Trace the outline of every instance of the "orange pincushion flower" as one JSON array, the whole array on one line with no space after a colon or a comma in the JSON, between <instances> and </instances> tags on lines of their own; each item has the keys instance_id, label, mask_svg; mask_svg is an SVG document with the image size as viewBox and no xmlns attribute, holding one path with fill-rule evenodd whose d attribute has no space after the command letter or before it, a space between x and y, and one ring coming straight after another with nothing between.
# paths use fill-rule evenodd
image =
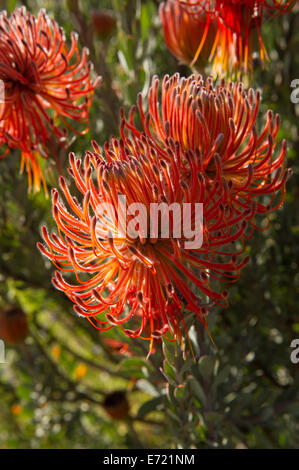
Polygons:
<instances>
[{"instance_id":1,"label":"orange pincushion flower","mask_svg":"<svg viewBox=\"0 0 299 470\"><path fill-rule=\"evenodd\" d=\"M88 129L88 113L94 89L99 82L99 77L93 84L91 80L91 65L87 60L88 51L84 49L81 57L78 49L76 33L72 33L72 42L71 47L67 46L64 30L52 19L42 9L36 18L23 7L16 9L8 19L5 10L0 15L0 79L4 82L5 90L5 97L4 102L0 104L0 145L6 144L6 150L2 156L6 155L10 149L19 148L22 153L22 162L21 169L25 166L28 173L29 185L30 190L32 183L32 172L34 190L39 190L43 176L37 160L39 155L47 157L56 153L53 140L57 141L59 145L64 146L67 138L67 130L59 126L57 119L73 131L69 121L76 121L84 125L86 129L80 133L86 133Z\"/></svg>"},{"instance_id":2,"label":"orange pincushion flower","mask_svg":"<svg viewBox=\"0 0 299 470\"><path fill-rule=\"evenodd\" d=\"M91 19L94 31L99 39L107 39L112 33L116 26L116 20L114 15L112 11L107 10L93 9L91 12Z\"/></svg>"},{"instance_id":3,"label":"orange pincushion flower","mask_svg":"<svg viewBox=\"0 0 299 470\"><path fill-rule=\"evenodd\" d=\"M129 418L130 407L125 392L121 391L116 391L111 393L106 396L104 401L103 406L105 410L110 417L115 420L120 420Z\"/></svg>"},{"instance_id":4,"label":"orange pincushion flower","mask_svg":"<svg viewBox=\"0 0 299 470\"><path fill-rule=\"evenodd\" d=\"M195 63L197 68L206 65L211 54L217 30L217 22L211 19L211 15L204 11L200 11L196 14L190 14L179 2L171 0L160 4L159 12L163 27L165 41L169 49L177 59L186 64Z\"/></svg>"},{"instance_id":5,"label":"orange pincushion flower","mask_svg":"<svg viewBox=\"0 0 299 470\"><path fill-rule=\"evenodd\" d=\"M202 65L198 60L202 55L206 59L206 51L211 50L209 59L212 64L212 73L220 76L224 74L239 77L252 71L253 38L254 34L258 39L260 58L263 62L267 56L266 50L262 38L261 29L264 13L271 15L286 13L295 5L296 0L274 0L270 1L264 0L167 0L166 5L160 8L166 43L172 52L178 57L179 47L184 55L187 49L181 46L185 40L187 23L192 24L193 37L192 41L194 54L190 64ZM177 18L173 15L174 5L185 10L184 21L178 24ZM176 47L171 46L171 36L170 32L175 30L177 36ZM203 16L207 17L205 23L202 20ZM184 61L188 60L186 53ZM196 39L197 37L197 47L195 47Z\"/></svg>"},{"instance_id":6,"label":"orange pincushion flower","mask_svg":"<svg viewBox=\"0 0 299 470\"><path fill-rule=\"evenodd\" d=\"M185 154L182 172L187 180L191 170L187 155L191 151L198 156L199 171L204 175L207 186L217 180L230 187L229 208L238 216L244 209L251 210L253 205L255 214L265 214L282 206L285 194L285 184L292 170L285 170L287 145L283 140L280 151L276 154L277 138L279 126L279 116L268 110L266 121L259 133L257 129L257 120L260 101L260 94L251 89L246 93L242 83L224 82L214 88L212 78L203 81L200 75L181 78L177 74L171 77L165 76L162 85L161 99L159 95L159 80L155 76L148 95L148 113L144 113L141 93L138 97L138 106L143 129L142 133L136 128L133 121L135 109L133 106L128 122L123 116L121 135L123 139L132 136L138 139L144 132L155 144L157 149L176 141ZM171 156L166 153L164 158L171 164ZM278 193L282 194L277 203L275 196ZM255 227L253 217L250 224ZM261 196L269 196L266 201Z\"/></svg>"},{"instance_id":7,"label":"orange pincushion flower","mask_svg":"<svg viewBox=\"0 0 299 470\"><path fill-rule=\"evenodd\" d=\"M27 319L26 315L20 308L11 306L5 310L0 310L0 338L9 344L13 345L17 345L22 343L28 335L29 331Z\"/></svg>"},{"instance_id":8,"label":"orange pincushion flower","mask_svg":"<svg viewBox=\"0 0 299 470\"><path fill-rule=\"evenodd\" d=\"M200 172L200 161L197 150L185 152L178 144L161 145L160 150L152 139L143 136L139 138L120 140L113 139L105 145L105 159L95 142L93 152L87 152L83 162L70 155L70 172L81 195L82 205L72 196L64 178L60 177L60 186L70 211L60 199L57 189L52 190L53 215L60 234L49 234L46 228L42 227L42 235L47 247L39 243L38 247L54 264L57 269L52 283L72 300L76 312L85 317L98 329L106 330L118 325L129 337L139 337L151 340L151 350L155 339L165 335L170 339L181 338L181 325L185 328L184 309L193 312L206 326L206 298L225 307L227 306L227 291L218 292L218 281L233 282L239 278L241 269L248 260L238 261L239 252L230 244L243 236L246 226L246 221L252 219L254 208L241 210L237 216L229 210L228 203L231 197L231 188L220 180L211 181L207 186ZM151 205L163 203L170 207L174 203L180 208L185 204L202 203L204 213L202 246L190 247L185 244L190 238L183 227L177 237L173 235L175 226L180 229L186 219L178 219L171 212L169 236L164 236L160 225L158 230L152 232ZM123 210L119 204L119 195L125 196L128 209L140 202L145 211L140 211L143 224L137 223L137 237L132 236L129 226L134 220L130 211L125 219ZM182 165L186 157L190 163L190 174L187 183L182 176L183 172ZM192 209L190 219L194 226L196 214ZM72 278L65 278L61 273L72 274ZM215 166L220 165L216 157ZM198 295L194 291L194 287L198 289Z\"/></svg>"}]
</instances>

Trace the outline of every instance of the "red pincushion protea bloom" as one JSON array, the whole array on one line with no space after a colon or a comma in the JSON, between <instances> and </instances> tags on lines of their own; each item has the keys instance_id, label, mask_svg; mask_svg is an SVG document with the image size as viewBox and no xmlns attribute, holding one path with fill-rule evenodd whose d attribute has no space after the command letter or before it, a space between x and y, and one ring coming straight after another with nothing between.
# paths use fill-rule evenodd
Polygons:
<instances>
[{"instance_id":1,"label":"red pincushion protea bloom","mask_svg":"<svg viewBox=\"0 0 299 470\"><path fill-rule=\"evenodd\" d=\"M113 140L105 148L105 160L95 142L93 153L87 152L83 163L70 154L70 172L82 197L82 205L71 194L64 178L60 177L60 186L71 213L60 199L57 189L52 190L53 215L59 230L59 236L48 233L46 228L42 227L42 235L48 247L38 243L39 250L53 262L57 269L52 283L72 300L76 312L85 317L98 329L103 331L119 325L128 336L149 339L152 347L154 340L166 334L169 339L181 338L180 325L184 325L183 308L193 312L206 326L206 297L223 306L227 307L227 291L219 292L214 283L219 281L232 282L238 279L241 269L248 259L238 261L239 255L230 244L241 237L245 231L246 221L252 218L254 208L237 217L226 208L230 197L230 187L217 180L210 183L208 190L199 171L199 160L192 151L188 152L191 172L188 185L180 176L183 155L179 145L163 146L158 153L156 144L144 136L139 139ZM142 203L142 221L148 221L152 204L165 203L169 205L176 203L181 208L184 203L202 202L204 213L202 247L188 248L185 243L188 239L184 226L177 238L173 236L173 226L181 228L185 222L171 214L169 236L164 237L160 228L155 232L149 231L150 224L138 225L138 237L133 237L129 227L132 222L132 216L126 220L118 202L118 195L125 195L128 208L137 203ZM65 279L62 273L73 273L73 280ZM191 210L191 224L195 223L195 212ZM167 164L167 155L171 156L172 165ZM116 236L121 225L123 230L121 236ZM200 295L194 294L194 288L198 289ZM108 205L104 212L103 205Z\"/></svg>"},{"instance_id":2,"label":"red pincushion protea bloom","mask_svg":"<svg viewBox=\"0 0 299 470\"><path fill-rule=\"evenodd\" d=\"M114 15L112 11L106 10L101 10L93 9L91 12L91 18L94 31L99 39L107 39L112 33L116 26L116 20Z\"/></svg>"},{"instance_id":3,"label":"red pincushion protea bloom","mask_svg":"<svg viewBox=\"0 0 299 470\"><path fill-rule=\"evenodd\" d=\"M112 419L117 420L121 420L129 418L130 407L126 395L123 391L116 391L111 393L106 396L104 401L103 406L105 410Z\"/></svg>"},{"instance_id":4,"label":"red pincushion protea bloom","mask_svg":"<svg viewBox=\"0 0 299 470\"><path fill-rule=\"evenodd\" d=\"M192 66L203 53L204 58L207 50L211 50L210 59L213 74L221 75L225 74L239 77L252 71L253 37L254 33L258 39L260 56L263 63L267 55L262 38L261 29L264 13L271 15L286 13L295 5L296 0L274 0L270 1L264 0L167 0L168 5L175 3L185 9L186 20L178 28L177 22L172 13L174 8L164 8L166 13L161 15L164 29L165 39L171 51L176 55L174 48L169 45L169 32L175 29L178 36L177 43L181 43L186 34L184 24L196 22L197 26L193 26L194 37L193 42L195 53L191 61ZM206 22L201 21L202 15L206 15ZM197 49L195 45L195 36L197 40ZM187 16L191 17L188 21Z\"/></svg>"},{"instance_id":5,"label":"red pincushion protea bloom","mask_svg":"<svg viewBox=\"0 0 299 470\"><path fill-rule=\"evenodd\" d=\"M76 121L85 125L86 129L79 133L84 134L88 129L88 110L91 103L93 91L99 81L99 77L94 84L91 80L91 65L87 60L87 50L83 49L82 58L79 53L76 34L72 33L72 43L70 49L67 45L63 29L52 19L47 16L44 10L41 10L36 18L23 7L15 10L9 18L4 10L0 15L0 78L5 84L5 98L4 103L0 104L0 144L6 144L7 149L2 156L6 155L11 148L20 148L22 153L22 167L26 167L29 180L29 190L32 184L32 172L34 190L38 190L43 177L38 162L38 155L46 156L56 154L53 140L64 146L66 139L66 129L59 127L57 118L74 132L69 121Z\"/></svg>"},{"instance_id":6,"label":"red pincushion protea bloom","mask_svg":"<svg viewBox=\"0 0 299 470\"><path fill-rule=\"evenodd\" d=\"M212 79L208 78L204 83L200 75L181 78L177 74L171 77L165 76L162 85L162 96L159 100L159 80L155 76L148 95L148 114L144 113L141 93L138 97L138 108L140 113L143 131L155 143L158 151L164 143L175 142L185 151L182 165L184 177L188 179L191 170L187 153L191 151L198 156L199 171L205 176L207 186L217 179L230 187L229 206L237 215L245 209L250 210L254 204L256 214L265 214L280 207L284 201L286 181L292 170L285 170L287 146L284 140L279 151L275 154L279 124L279 116L268 110L266 121L259 133L257 129L257 120L260 101L260 94L252 89L245 93L242 83L222 83L214 88ZM124 140L130 135L139 139L142 134L135 126L133 121L135 109L133 106L128 122L123 116L121 133ZM171 156L167 153L164 158L171 164ZM255 227L253 218L249 223ZM269 196L266 200L260 196ZM276 194L280 195L277 202ZM161 101L161 110L158 108Z\"/></svg>"},{"instance_id":7,"label":"red pincushion protea bloom","mask_svg":"<svg viewBox=\"0 0 299 470\"><path fill-rule=\"evenodd\" d=\"M0 310L0 338L9 344L13 345L17 345L22 343L29 334L29 330L26 315L22 310L16 307L10 307L5 310Z\"/></svg>"}]
</instances>

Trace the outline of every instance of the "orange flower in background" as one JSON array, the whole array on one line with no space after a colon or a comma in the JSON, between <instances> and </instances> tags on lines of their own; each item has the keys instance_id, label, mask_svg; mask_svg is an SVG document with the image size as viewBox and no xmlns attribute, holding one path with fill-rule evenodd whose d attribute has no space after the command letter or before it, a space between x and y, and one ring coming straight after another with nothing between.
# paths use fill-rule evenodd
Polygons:
<instances>
[{"instance_id":1,"label":"orange flower in background","mask_svg":"<svg viewBox=\"0 0 299 470\"><path fill-rule=\"evenodd\" d=\"M94 142L94 152L87 152L83 162L70 155L70 173L81 195L81 204L72 196L64 178L60 177L60 185L64 198L60 199L56 188L52 192L53 216L58 228L58 234L49 234L46 228L42 226L42 235L47 246L37 243L41 252L51 260L57 269L53 282L54 286L63 291L73 302L75 311L86 318L99 330L106 330L118 326L129 336L150 340L150 352L155 340L165 335L169 340L181 339L181 326L185 329L184 311L192 312L206 326L207 299L224 307L228 305L226 290L219 292L219 281L234 282L239 278L241 268L246 264L248 258L238 262L238 254L232 242L241 239L246 227L246 221L252 218L254 209L240 211L237 218L233 212L227 210L232 190L217 177L207 185L200 172L200 160L196 152L191 150L186 153L180 145L162 143L160 150L152 139L143 136L139 138L120 140L113 139L105 145L105 158ZM175 204L181 209L184 203L203 203L204 216L202 245L192 247L185 245L192 237L185 233L184 218L180 219L170 212L170 232L164 236L160 222L154 231L149 230L154 226L150 217L151 204L167 204ZM119 195L125 196L127 208L133 208L132 204L142 203L142 208L136 230L137 236L132 235L132 225L136 225L134 214L119 204ZM187 181L183 176L183 164L186 157L190 164L190 174ZM196 212L191 209L190 220L193 227L196 222ZM174 236L174 227L182 229L178 236Z\"/></svg>"},{"instance_id":2,"label":"orange flower in background","mask_svg":"<svg viewBox=\"0 0 299 470\"><path fill-rule=\"evenodd\" d=\"M106 39L110 37L116 26L116 19L113 11L105 10L101 10L93 9L91 12L91 20L93 28L95 33L99 39Z\"/></svg>"},{"instance_id":3,"label":"orange flower in background","mask_svg":"<svg viewBox=\"0 0 299 470\"><path fill-rule=\"evenodd\" d=\"M130 406L125 392L121 391L116 391L108 394L105 398L103 403L103 407L108 415L115 420L124 420L129 418Z\"/></svg>"},{"instance_id":4,"label":"orange flower in background","mask_svg":"<svg viewBox=\"0 0 299 470\"><path fill-rule=\"evenodd\" d=\"M61 353L61 347L57 342L56 345L55 343L51 349L51 354L54 359L58 361L60 359Z\"/></svg>"},{"instance_id":5,"label":"orange flower in background","mask_svg":"<svg viewBox=\"0 0 299 470\"><path fill-rule=\"evenodd\" d=\"M26 168L28 175L29 189L33 186L34 190L39 190L42 181L46 189L43 176L38 161L39 155L46 157L56 155L55 141L64 148L67 142L67 127L76 133L85 134L88 129L88 111L91 103L93 92L99 81L99 77L93 84L91 78L91 64L87 61L88 52L84 47L81 58L77 44L77 36L73 32L71 47L67 45L64 30L52 19L42 9L36 18L23 7L15 10L9 18L4 10L0 15L0 78L5 84L5 100L0 105L0 144L3 149L2 158L12 149L17 148L21 150L22 158L21 169ZM84 125L84 130L80 132L72 128L71 120Z\"/></svg>"},{"instance_id":6,"label":"orange flower in background","mask_svg":"<svg viewBox=\"0 0 299 470\"><path fill-rule=\"evenodd\" d=\"M161 88L161 97L159 97L159 79L154 77L148 96L147 114L143 108L142 95L138 95L138 107L142 124L142 131L136 128L134 121L135 106L133 107L128 120L123 116L121 138L140 138L144 133L153 143L157 151L164 145L178 145L181 150L183 159L181 166L184 177L188 182L192 166L188 155L190 151L196 156L199 173L204 176L207 186L217 181L229 189L228 211L234 212L237 218L242 217L243 210L252 211L253 206L252 219L248 222L255 228L254 214L265 214L278 208L283 204L285 195L285 184L292 171L285 169L287 145L283 139L280 149L276 152L279 123L279 117L269 110L261 130L258 132L258 114L260 102L260 94L252 89L245 91L242 83L224 82L215 87L211 78L204 81L200 75L193 75L186 79L176 74L171 77L165 75ZM165 151L164 158L171 166L173 157Z\"/></svg>"},{"instance_id":7,"label":"orange flower in background","mask_svg":"<svg viewBox=\"0 0 299 470\"><path fill-rule=\"evenodd\" d=\"M268 56L262 38L261 28L265 13L271 16L288 12L295 4L297 0L274 0L270 1L262 0L167 0L160 10L165 40L169 48L174 55L184 62L188 62L192 65L201 66L202 62L198 60L202 56L206 61L207 57L212 64L212 73L221 76L225 75L237 77L250 73L252 69L252 60L254 49L254 40L256 36L258 52L263 63ZM174 12L182 9L186 12L179 15L185 20L178 20L178 12L175 16ZM194 37L188 39L187 27L190 26L190 37L192 32ZM193 50L193 56L190 61L187 52ZM192 48L185 46L192 41ZM172 39L175 31L176 39ZM211 51L208 58L207 51Z\"/></svg>"},{"instance_id":8,"label":"orange flower in background","mask_svg":"<svg viewBox=\"0 0 299 470\"><path fill-rule=\"evenodd\" d=\"M11 411L14 416L18 416L22 413L23 409L21 405L17 404L16 404L11 407Z\"/></svg>"},{"instance_id":9,"label":"orange flower in background","mask_svg":"<svg viewBox=\"0 0 299 470\"><path fill-rule=\"evenodd\" d=\"M29 331L27 319L26 315L20 308L12 306L4 310L0 310L0 339L4 340L7 344L14 345L22 344L28 335Z\"/></svg>"},{"instance_id":10,"label":"orange flower in background","mask_svg":"<svg viewBox=\"0 0 299 470\"><path fill-rule=\"evenodd\" d=\"M201 11L195 14L189 14L183 6L179 2L171 0L160 4L159 12L163 27L165 41L169 49L175 57L183 63L188 65L193 63L197 68L206 65L211 55L214 42L217 31L217 22L211 19L211 16L207 12Z\"/></svg>"},{"instance_id":11,"label":"orange flower in background","mask_svg":"<svg viewBox=\"0 0 299 470\"><path fill-rule=\"evenodd\" d=\"M74 379L79 381L80 380L84 379L88 370L87 364L81 363L75 368L74 373Z\"/></svg>"},{"instance_id":12,"label":"orange flower in background","mask_svg":"<svg viewBox=\"0 0 299 470\"><path fill-rule=\"evenodd\" d=\"M109 338L105 338L104 337L103 342L108 351L112 354L117 354L131 356L133 355L129 347L129 344L126 343L115 339Z\"/></svg>"}]
</instances>

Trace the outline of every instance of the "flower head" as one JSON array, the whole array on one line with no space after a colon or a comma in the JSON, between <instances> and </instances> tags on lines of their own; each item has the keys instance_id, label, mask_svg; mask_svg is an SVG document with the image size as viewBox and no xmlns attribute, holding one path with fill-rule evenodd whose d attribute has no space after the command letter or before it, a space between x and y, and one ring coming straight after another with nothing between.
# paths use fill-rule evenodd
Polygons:
<instances>
[{"instance_id":1,"label":"flower head","mask_svg":"<svg viewBox=\"0 0 299 470\"><path fill-rule=\"evenodd\" d=\"M105 410L110 417L115 420L119 420L128 419L130 410L129 402L128 401L126 395L123 391L114 391L106 396L104 401L103 406Z\"/></svg>"},{"instance_id":2,"label":"flower head","mask_svg":"<svg viewBox=\"0 0 299 470\"><path fill-rule=\"evenodd\" d=\"M186 64L195 64L197 68L206 65L211 55L213 46L217 32L217 22L211 19L211 15L207 12L203 10L190 14L178 1L167 1L160 4L159 12L163 27L165 41L169 49L177 59Z\"/></svg>"},{"instance_id":3,"label":"flower head","mask_svg":"<svg viewBox=\"0 0 299 470\"><path fill-rule=\"evenodd\" d=\"M261 28L264 14L272 15L286 13L295 5L296 0L274 0L270 1L264 0L167 0L160 10L160 14L164 30L165 40L170 50L179 58L183 54L185 63L189 58L187 52L187 27L192 25L193 36L192 41L192 50L194 54L189 63L199 65L203 64L198 60L202 56L207 60L207 51L209 51L209 60L212 64L212 73L221 76L225 74L230 76L239 77L252 71L253 41L254 34L258 39L259 52L262 63L268 57L262 38ZM179 15L185 19L179 21L175 11L179 12L182 8L186 12ZM177 36L173 40L173 31ZM188 42L191 43L191 38Z\"/></svg>"},{"instance_id":4,"label":"flower head","mask_svg":"<svg viewBox=\"0 0 299 470\"><path fill-rule=\"evenodd\" d=\"M46 228L42 227L42 235L47 246L38 243L39 250L53 262L57 269L52 283L71 299L78 314L87 318L97 329L106 330L116 326L121 327L127 335L151 340L151 349L155 339L165 335L170 339L181 338L181 326L185 327L184 311L192 312L206 326L207 320L206 300L227 307L227 290L219 290L219 281L232 282L238 279L242 268L248 259L239 260L239 256L233 242L241 238L246 228L246 221L252 219L252 211L245 208L237 217L228 209L231 187L216 178L207 185L200 171L200 159L197 151L184 151L180 145L170 142L167 146L162 143L160 150L150 137L141 136L122 140L113 139L105 145L105 156L101 153L98 145L94 143L94 152L87 152L83 162L70 155L70 173L80 193L81 204L73 197L64 178L59 179L65 203L60 199L57 189L52 191L53 214L59 233L50 235ZM183 176L182 165L186 157L190 163L188 183ZM201 244L195 245L189 242L202 230ZM197 204L203 203L204 219L198 219ZM153 218L152 208L157 209L158 204L161 212L158 219ZM168 232L164 232L162 220L169 220Z\"/></svg>"},{"instance_id":5,"label":"flower head","mask_svg":"<svg viewBox=\"0 0 299 470\"><path fill-rule=\"evenodd\" d=\"M108 39L111 34L115 28L116 24L116 20L114 15L112 11L106 10L95 9L91 11L91 19L94 31L97 36L101 39Z\"/></svg>"},{"instance_id":6,"label":"flower head","mask_svg":"<svg viewBox=\"0 0 299 470\"><path fill-rule=\"evenodd\" d=\"M24 342L25 338L28 336L29 332L28 324L26 315L19 307L11 306L4 310L0 309L0 338L9 344L14 345L20 344Z\"/></svg>"},{"instance_id":7,"label":"flower head","mask_svg":"<svg viewBox=\"0 0 299 470\"><path fill-rule=\"evenodd\" d=\"M70 123L75 120L86 127L80 134L87 132L88 124L88 112L91 102L94 88L99 83L99 77L93 84L91 80L91 65L87 59L88 52L84 48L81 58L77 44L77 36L73 32L71 47L67 45L64 31L55 21L47 16L44 10L40 11L36 18L23 7L15 10L9 18L4 10L0 15L0 79L4 82L5 90L5 97L4 102L0 104L0 144L7 147L3 156L8 153L10 149L19 148L22 153L22 166L27 168L30 189L33 175L33 189L38 190L43 177L38 162L38 155L46 157L55 154L55 140L61 146L65 145L67 138L67 131L65 126L74 131Z\"/></svg>"},{"instance_id":8,"label":"flower head","mask_svg":"<svg viewBox=\"0 0 299 470\"><path fill-rule=\"evenodd\" d=\"M141 93L138 97L138 107L142 124L142 133L134 124L134 106L127 121L123 114L122 139L132 136L139 138L144 133L150 138L158 150L171 142L177 143L181 149L183 162L181 166L184 177L188 180L191 168L187 155L190 151L197 156L198 169L208 185L217 180L230 187L229 208L238 216L245 208L251 212L254 206L253 214L265 214L280 207L284 201L285 185L291 170L285 170L287 145L283 140L280 150L276 151L278 141L279 117L269 110L264 124L259 133L257 120L260 102L260 94L252 89L245 91L242 83L224 82L215 87L211 78L204 81L200 75L181 78L177 74L171 77L165 75L161 88L161 98L159 98L159 79L154 77L148 96L148 112L144 113ZM171 155L166 153L164 157L171 165ZM255 228L254 217L249 223ZM158 106L161 101L161 110ZM277 200L275 196L280 194Z\"/></svg>"}]
</instances>

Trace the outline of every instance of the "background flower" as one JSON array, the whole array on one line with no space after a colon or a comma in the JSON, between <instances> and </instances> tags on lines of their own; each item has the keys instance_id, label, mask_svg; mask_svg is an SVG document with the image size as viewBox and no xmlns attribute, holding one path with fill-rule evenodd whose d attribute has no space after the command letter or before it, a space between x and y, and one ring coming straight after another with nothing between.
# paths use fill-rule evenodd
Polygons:
<instances>
[{"instance_id":1,"label":"background flower","mask_svg":"<svg viewBox=\"0 0 299 470\"><path fill-rule=\"evenodd\" d=\"M0 338L9 344L15 345L23 343L25 339L28 335L29 331L27 319L25 313L19 308L11 305L8 309L4 310L0 309Z\"/></svg>"},{"instance_id":2,"label":"background flower","mask_svg":"<svg viewBox=\"0 0 299 470\"><path fill-rule=\"evenodd\" d=\"M214 43L217 32L217 22L212 18L210 14L202 10L195 14L190 14L180 3L175 0L171 0L160 4L159 12L163 27L165 41L170 51L183 63L188 65L193 64L198 69L206 65L212 53Z\"/></svg>"},{"instance_id":3,"label":"background flower","mask_svg":"<svg viewBox=\"0 0 299 470\"><path fill-rule=\"evenodd\" d=\"M226 75L235 78L239 78L252 72L253 64L253 53L256 49L262 62L268 57L262 37L262 25L265 13L271 16L288 12L297 2L293 0L274 0L269 2L263 0L169 0L161 7L160 14L164 30L165 41L173 54L181 60L199 69L208 58L211 64L211 73L220 76ZM190 33L188 37L188 26ZM185 12L181 13L182 8Z\"/></svg>"},{"instance_id":4,"label":"background flower","mask_svg":"<svg viewBox=\"0 0 299 470\"><path fill-rule=\"evenodd\" d=\"M27 170L30 189L39 190L41 181L45 182L38 162L39 154L46 158L53 157L59 165L55 140L61 146L67 146L67 128L76 133L85 134L88 129L88 113L94 89L99 82L99 77L93 84L91 78L91 65L87 59L87 51L85 47L81 57L78 49L76 33L72 33L72 45L68 47L63 29L42 10L35 17L23 7L16 9L8 18L5 10L0 14L0 78L5 84L5 100L0 106L0 143L3 147L7 146L4 156L13 148L20 148L22 155L21 167ZM71 121L75 121L86 126L84 130L79 132L72 127Z\"/></svg>"}]
</instances>

